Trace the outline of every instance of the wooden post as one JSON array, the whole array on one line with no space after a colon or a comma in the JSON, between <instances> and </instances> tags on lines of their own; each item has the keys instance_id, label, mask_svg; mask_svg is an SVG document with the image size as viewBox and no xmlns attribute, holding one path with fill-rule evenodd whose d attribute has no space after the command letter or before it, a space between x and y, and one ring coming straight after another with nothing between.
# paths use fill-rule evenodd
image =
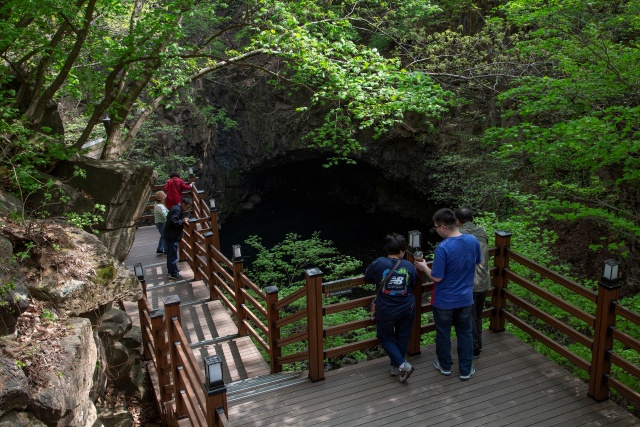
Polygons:
<instances>
[{"instance_id":1,"label":"wooden post","mask_svg":"<svg viewBox=\"0 0 640 427\"><path fill-rule=\"evenodd\" d=\"M228 420L227 390L226 386L219 389L207 392L206 410L207 426L212 427L227 425L222 423L220 419L220 414L218 414L218 409L221 409Z\"/></svg>"},{"instance_id":2,"label":"wooden post","mask_svg":"<svg viewBox=\"0 0 640 427\"><path fill-rule=\"evenodd\" d=\"M145 298L140 298L138 301L138 308L140 323L141 333L143 352L143 360L151 360L152 356L148 344L151 342L152 338L148 333L148 329L149 330L153 331L152 325L147 325L146 318L144 312L148 310Z\"/></svg>"},{"instance_id":3,"label":"wooden post","mask_svg":"<svg viewBox=\"0 0 640 427\"><path fill-rule=\"evenodd\" d=\"M407 349L407 354L413 356L421 353L420 343L421 339L421 325L422 303L422 285L423 275L422 271L417 271L418 275L416 285L413 292L416 304L416 312L411 329L411 334ZM412 265L414 261L413 254L407 252L407 259Z\"/></svg>"},{"instance_id":4,"label":"wooden post","mask_svg":"<svg viewBox=\"0 0 640 427\"><path fill-rule=\"evenodd\" d=\"M243 311L243 307L245 304L245 299L242 290L244 287L242 282L241 275L243 272L243 261L242 257L233 259L233 272L234 284L235 304L237 316L237 327L239 335L247 335L248 331L246 325L242 322L245 318Z\"/></svg>"},{"instance_id":5,"label":"wooden post","mask_svg":"<svg viewBox=\"0 0 640 427\"><path fill-rule=\"evenodd\" d=\"M196 199L193 200L194 206L198 205L197 206L197 208L193 210L197 219L200 219L204 217L204 190L197 190L196 193Z\"/></svg>"},{"instance_id":6,"label":"wooden post","mask_svg":"<svg viewBox=\"0 0 640 427\"><path fill-rule=\"evenodd\" d=\"M265 290L266 294L266 300L267 320L270 350L269 355L271 373L278 373L282 371L282 365L278 362L278 358L281 357L281 349L277 344L277 342L280 338L280 328L276 327L276 323L280 317L280 313L276 306L279 298L278 294L279 290L276 286L267 286Z\"/></svg>"},{"instance_id":7,"label":"wooden post","mask_svg":"<svg viewBox=\"0 0 640 427\"><path fill-rule=\"evenodd\" d=\"M214 247L220 251L219 229L218 216L218 208L210 209L210 222L211 230L214 234L214 237L213 241Z\"/></svg>"},{"instance_id":8,"label":"wooden post","mask_svg":"<svg viewBox=\"0 0 640 427\"><path fill-rule=\"evenodd\" d=\"M615 305L619 296L619 290L621 286L620 280L608 281L603 279L599 281L599 289L597 299L597 303L592 354L592 359L590 369L589 389L588 396L599 402L609 399L609 387L607 383L607 375L610 373L611 363L607 353L613 348L613 343L612 330L615 326L616 320L615 309Z\"/></svg>"},{"instance_id":9,"label":"wooden post","mask_svg":"<svg viewBox=\"0 0 640 427\"><path fill-rule=\"evenodd\" d=\"M495 287L492 298L492 312L490 320L490 329L494 332L501 332L505 330L505 320L503 311L506 307L506 300L504 292L507 288L506 269L508 268L509 260L508 253L510 246L511 232L497 231L495 233L496 251L494 259L494 264L497 269L493 278L493 286Z\"/></svg>"},{"instance_id":10,"label":"wooden post","mask_svg":"<svg viewBox=\"0 0 640 427\"><path fill-rule=\"evenodd\" d=\"M181 324L180 299L177 295L173 295L163 298L163 302L165 314L165 322L167 322L167 341L169 344L169 353L171 361L171 368L172 380L174 388L174 392L176 408L176 413L179 418L186 413L186 409L182 400L179 396L178 381L178 370L177 355L175 342L179 340L171 325L173 319L177 319L179 324Z\"/></svg>"},{"instance_id":11,"label":"wooden post","mask_svg":"<svg viewBox=\"0 0 640 427\"><path fill-rule=\"evenodd\" d=\"M194 280L201 280L201 275L197 267L197 261L198 257L197 248L197 231L196 233L197 225L197 219L190 217L188 226L189 232L189 243L191 250L190 256L191 260L190 266L194 274Z\"/></svg>"},{"instance_id":12,"label":"wooden post","mask_svg":"<svg viewBox=\"0 0 640 427\"><path fill-rule=\"evenodd\" d=\"M322 303L322 271L317 268L305 269L307 296L307 319L308 341L309 365L309 379L313 382L324 380L323 320Z\"/></svg>"},{"instance_id":13,"label":"wooden post","mask_svg":"<svg viewBox=\"0 0 640 427\"><path fill-rule=\"evenodd\" d=\"M152 329L154 336L154 347L156 354L156 362L160 393L160 400L162 403L170 401L172 399L171 394L167 389L171 382L170 373L168 369L169 361L169 354L165 350L164 355L161 350L167 342L165 333L160 331L166 321L164 318L164 309L157 309L149 312L152 323Z\"/></svg>"},{"instance_id":14,"label":"wooden post","mask_svg":"<svg viewBox=\"0 0 640 427\"><path fill-rule=\"evenodd\" d=\"M204 238L205 252L204 256L205 260L205 266L206 278L202 278L207 286L209 290L209 301L214 300L214 288L213 267L213 253L212 249L213 241L213 234L210 230L203 235Z\"/></svg>"}]
</instances>

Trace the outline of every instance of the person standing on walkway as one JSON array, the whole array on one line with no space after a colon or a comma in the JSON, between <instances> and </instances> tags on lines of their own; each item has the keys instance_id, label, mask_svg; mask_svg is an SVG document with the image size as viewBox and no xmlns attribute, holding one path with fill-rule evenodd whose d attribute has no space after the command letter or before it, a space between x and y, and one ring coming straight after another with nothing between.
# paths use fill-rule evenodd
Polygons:
<instances>
[{"instance_id":1,"label":"person standing on walkway","mask_svg":"<svg viewBox=\"0 0 640 427\"><path fill-rule=\"evenodd\" d=\"M178 172L172 172L169 179L163 188L167 195L165 203L166 207L170 209L175 206L180 204L182 197L182 192L191 189L191 185L184 182L179 176Z\"/></svg>"},{"instance_id":2,"label":"person standing on walkway","mask_svg":"<svg viewBox=\"0 0 640 427\"><path fill-rule=\"evenodd\" d=\"M365 281L376 283L376 308L375 315L377 335L381 345L391 360L391 375L399 375L399 382L405 382L416 369L404 360L411 332L411 328L416 311L416 304L413 292L417 279L417 272L414 266L408 261L403 259L406 249L406 239L401 235L395 233L386 235L383 248L386 256L377 258L367 268L365 272Z\"/></svg>"},{"instance_id":3,"label":"person standing on walkway","mask_svg":"<svg viewBox=\"0 0 640 427\"><path fill-rule=\"evenodd\" d=\"M482 315L487 294L491 284L489 265L488 239L486 231L483 227L473 223L474 218L471 209L467 208L460 208L455 211L456 223L460 232L464 234L470 234L476 237L480 245L481 255L482 259L481 263L476 265L475 271L473 291L473 307L472 311L473 331L473 357L476 358L480 356L482 345Z\"/></svg>"},{"instance_id":4,"label":"person standing on walkway","mask_svg":"<svg viewBox=\"0 0 640 427\"><path fill-rule=\"evenodd\" d=\"M172 207L169 211L164 231L164 235L167 252L167 267L169 280L184 280L177 266L178 256L178 244L183 235L183 228L185 213L192 207L192 200L186 197L181 199L181 203Z\"/></svg>"},{"instance_id":5,"label":"person standing on walkway","mask_svg":"<svg viewBox=\"0 0 640 427\"><path fill-rule=\"evenodd\" d=\"M481 262L480 246L475 236L460 233L456 225L456 217L451 209L444 208L437 211L433 216L434 228L443 241L438 244L434 252L433 269L429 268L424 260L414 262L417 269L424 272L435 283L431 299L436 330L436 358L433 366L444 375L450 375L452 363L451 353L451 326L455 328L457 340L457 349L460 380L467 380L476 372L472 362L473 348L472 325L473 289L475 266Z\"/></svg>"},{"instance_id":6,"label":"person standing on walkway","mask_svg":"<svg viewBox=\"0 0 640 427\"><path fill-rule=\"evenodd\" d=\"M156 203L154 206L154 218L155 224L159 232L160 236L156 252L158 255L166 254L166 251L164 237L164 230L168 212L168 208L164 204L166 198L166 194L162 191L157 191L154 196Z\"/></svg>"}]
</instances>

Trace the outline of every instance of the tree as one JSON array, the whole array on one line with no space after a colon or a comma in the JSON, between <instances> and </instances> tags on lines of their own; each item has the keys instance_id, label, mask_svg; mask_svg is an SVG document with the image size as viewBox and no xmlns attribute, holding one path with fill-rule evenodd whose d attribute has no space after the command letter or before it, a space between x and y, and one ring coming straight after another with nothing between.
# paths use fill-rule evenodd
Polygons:
<instances>
[{"instance_id":1,"label":"tree","mask_svg":"<svg viewBox=\"0 0 640 427\"><path fill-rule=\"evenodd\" d=\"M228 1L172 0L153 2L142 0L78 0L73 3L57 0L31 2L9 0L0 5L1 27L0 52L2 72L11 79L4 86L16 88L15 95L3 98L3 104L20 112L10 121L19 123L29 132L51 133L44 124L46 105L64 98L83 104L84 124L77 137L66 145L78 149L91 138L95 127L108 114L111 120L107 141L102 157L108 159L119 158L131 144L147 118L160 106L170 106L180 88L208 74L230 66L249 67L264 75L272 75L274 83L285 83L309 91L310 105L324 105L327 121L315 134L314 143L333 149L339 159L361 149L353 134L356 128L373 128L378 136L391 126L402 123L404 112L413 111L428 115L438 115L445 109L447 94L422 73L403 70L399 62L361 44L361 34L376 31L375 26L356 27L363 22L357 14L387 13L396 8L425 16L433 10L427 2L416 0L385 2L379 0L330 2L263 0ZM7 128L2 129L6 141L15 141L15 135Z\"/></svg>"}]
</instances>

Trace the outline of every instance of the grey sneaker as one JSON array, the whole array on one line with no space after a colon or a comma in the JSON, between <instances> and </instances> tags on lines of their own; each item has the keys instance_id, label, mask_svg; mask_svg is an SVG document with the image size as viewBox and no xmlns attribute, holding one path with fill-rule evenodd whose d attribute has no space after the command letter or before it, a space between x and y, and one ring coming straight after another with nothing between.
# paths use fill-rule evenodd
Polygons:
<instances>
[{"instance_id":1,"label":"grey sneaker","mask_svg":"<svg viewBox=\"0 0 640 427\"><path fill-rule=\"evenodd\" d=\"M442 368L439 362L439 360L440 359L436 358L433 363L434 367L442 373L443 375L448 376L451 374L451 370L446 370Z\"/></svg>"},{"instance_id":2,"label":"grey sneaker","mask_svg":"<svg viewBox=\"0 0 640 427\"><path fill-rule=\"evenodd\" d=\"M465 381L469 379L476 371L473 365L468 375L464 375L460 374L459 378L461 379L459 380Z\"/></svg>"},{"instance_id":3,"label":"grey sneaker","mask_svg":"<svg viewBox=\"0 0 640 427\"><path fill-rule=\"evenodd\" d=\"M391 365L390 368L390 375L393 376L398 376L399 374L399 368L396 366Z\"/></svg>"},{"instance_id":4,"label":"grey sneaker","mask_svg":"<svg viewBox=\"0 0 640 427\"><path fill-rule=\"evenodd\" d=\"M174 274L176 275L171 275L169 278L169 280L176 281L180 280L184 280L184 277L179 274Z\"/></svg>"},{"instance_id":5,"label":"grey sneaker","mask_svg":"<svg viewBox=\"0 0 640 427\"><path fill-rule=\"evenodd\" d=\"M415 368L405 361L404 363L405 367L404 369L400 369L399 372L399 382L404 383L410 376L415 370Z\"/></svg>"}]
</instances>

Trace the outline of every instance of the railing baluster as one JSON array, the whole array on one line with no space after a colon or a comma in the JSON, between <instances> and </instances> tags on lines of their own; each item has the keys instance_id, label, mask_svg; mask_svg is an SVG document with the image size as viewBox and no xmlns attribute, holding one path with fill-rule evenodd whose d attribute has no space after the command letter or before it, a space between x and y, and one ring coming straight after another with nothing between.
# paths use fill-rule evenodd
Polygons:
<instances>
[{"instance_id":1,"label":"railing baluster","mask_svg":"<svg viewBox=\"0 0 640 427\"><path fill-rule=\"evenodd\" d=\"M413 292L416 306L415 311L416 309L414 320L411 329L411 334L407 349L407 354L412 356L421 354L420 344L421 342L421 325L422 303L422 285L423 275L422 271L418 271L417 281ZM407 260L413 264L414 260L413 254L407 252Z\"/></svg>"},{"instance_id":2,"label":"railing baluster","mask_svg":"<svg viewBox=\"0 0 640 427\"><path fill-rule=\"evenodd\" d=\"M282 371L282 365L278 363L278 360L281 356L281 349L277 344L277 340L280 339L280 329L276 325L277 320L280 318L280 311L275 307L278 300L278 295L279 289L275 286L269 286L265 288L266 294L267 323L269 336L267 340L269 342L270 350L270 365L271 373L277 373Z\"/></svg>"},{"instance_id":3,"label":"railing baluster","mask_svg":"<svg viewBox=\"0 0 640 427\"><path fill-rule=\"evenodd\" d=\"M233 274L234 284L233 282L235 296L234 296L236 309L237 327L239 335L247 335L248 333L247 329L243 322L245 318L242 306L246 304L244 295L241 291L244 286L243 284L241 275L244 270L242 257L238 258L233 260Z\"/></svg>"},{"instance_id":4,"label":"railing baluster","mask_svg":"<svg viewBox=\"0 0 640 427\"><path fill-rule=\"evenodd\" d=\"M160 393L160 399L162 404L171 400L171 393L167 391L167 386L171 383L170 374L165 368L169 363L168 357L168 353L162 354L162 350L166 344L166 337L165 335L163 325L166 321L164 318L164 309L157 309L150 312L150 315L152 323L152 330L155 336L155 344L157 371Z\"/></svg>"},{"instance_id":5,"label":"railing baluster","mask_svg":"<svg viewBox=\"0 0 640 427\"><path fill-rule=\"evenodd\" d=\"M172 379L175 391L174 395L176 408L176 413L178 417L186 415L186 409L183 402L178 395L179 391L177 387L178 372L176 348L174 343L178 340L178 337L173 330L172 323L172 318L176 318L181 326L180 299L177 295L173 295L163 298L163 303L165 314L165 322L167 322L167 340L169 344L169 354L171 361L171 369Z\"/></svg>"},{"instance_id":6,"label":"railing baluster","mask_svg":"<svg viewBox=\"0 0 640 427\"><path fill-rule=\"evenodd\" d=\"M508 252L510 245L511 233L503 231L495 231L496 253L494 259L494 264L497 270L493 278L493 284L495 288L492 297L492 306L493 310L490 320L490 329L494 332L501 332L505 330L505 319L503 311L506 307L506 299L504 291L507 287L507 279L505 275L505 269L508 268L509 261Z\"/></svg>"},{"instance_id":7,"label":"railing baluster","mask_svg":"<svg viewBox=\"0 0 640 427\"><path fill-rule=\"evenodd\" d=\"M322 271L316 268L305 270L307 295L307 320L308 338L309 360L309 378L314 382L324 380L324 360L323 337L322 287Z\"/></svg>"}]
</instances>

